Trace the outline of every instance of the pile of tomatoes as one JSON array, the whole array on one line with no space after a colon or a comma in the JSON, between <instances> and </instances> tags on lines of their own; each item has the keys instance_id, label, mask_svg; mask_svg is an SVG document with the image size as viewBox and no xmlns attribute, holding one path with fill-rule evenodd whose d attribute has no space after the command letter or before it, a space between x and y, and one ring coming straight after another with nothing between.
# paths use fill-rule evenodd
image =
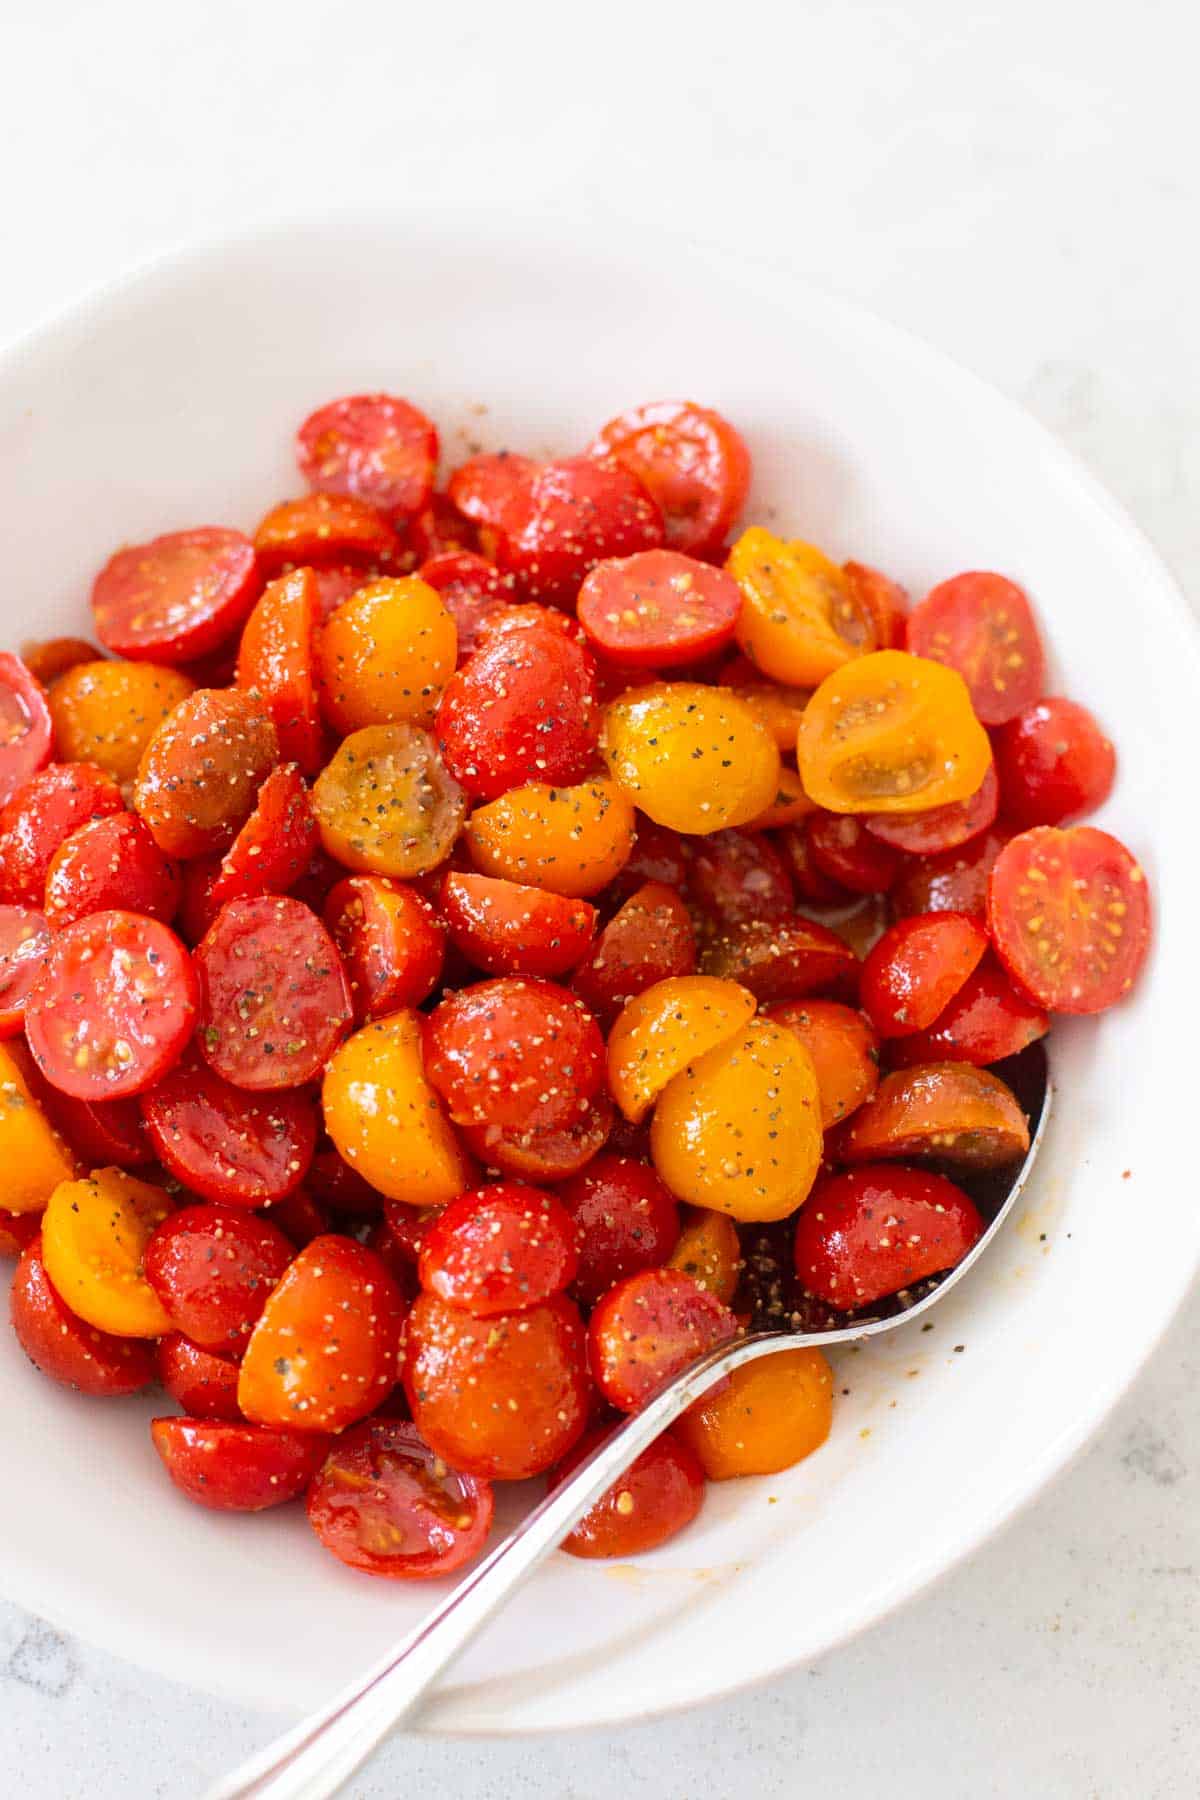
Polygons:
<instances>
[{"instance_id":1,"label":"pile of tomatoes","mask_svg":"<svg viewBox=\"0 0 1200 1800\"><path fill-rule=\"evenodd\" d=\"M435 426L404 399L370 394L325 405L301 426L297 459L310 491L275 507L253 533L202 526L118 551L95 578L93 644L61 637L0 658L0 1248L17 1257L11 1321L28 1356L51 1379L108 1398L159 1383L180 1411L153 1421L152 1443L178 1489L206 1507L255 1511L301 1497L320 1541L351 1566L391 1578L443 1575L479 1551L492 1519L492 1483L563 1473L692 1357L763 1316L800 1323L851 1318L955 1265L985 1228L970 1179L1025 1154L1029 1123L1002 1070L1061 1013L1096 1013L1130 990L1149 946L1148 886L1134 857L1106 832L1073 822L1105 800L1115 774L1112 745L1086 708L1044 692L1043 651L1028 599L998 573L956 575L915 605L880 572L739 522L751 476L746 445L725 418L691 403L656 403L617 417L580 456L540 463L512 454L471 456L438 490ZM575 1554L625 1556L659 1545L698 1512L707 1480L784 1469L817 1448L830 1430L833 1380L821 1352L804 1346L742 1370L661 1437L572 1534Z\"/></svg>"}]
</instances>

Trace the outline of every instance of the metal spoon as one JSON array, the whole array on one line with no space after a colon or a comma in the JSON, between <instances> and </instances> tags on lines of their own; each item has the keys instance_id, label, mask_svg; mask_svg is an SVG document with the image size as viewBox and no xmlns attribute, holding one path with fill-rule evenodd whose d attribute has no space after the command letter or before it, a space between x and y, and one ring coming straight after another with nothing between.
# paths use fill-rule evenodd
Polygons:
<instances>
[{"instance_id":1,"label":"metal spoon","mask_svg":"<svg viewBox=\"0 0 1200 1800\"><path fill-rule=\"evenodd\" d=\"M965 1259L906 1306L901 1300L889 1315L824 1332L758 1331L708 1352L677 1377L640 1412L623 1423L571 1477L541 1502L512 1534L470 1571L416 1629L326 1706L283 1735L210 1790L204 1800L329 1800L399 1723L412 1712L423 1695L523 1581L646 1447L715 1382L747 1363L780 1350L848 1344L883 1335L928 1312L977 1262L1022 1193L1043 1140L1054 1092L1040 1043L1018 1057L1005 1072L1029 1114L1032 1136L1029 1150L1019 1169L994 1196L996 1209L987 1230ZM992 1210L981 1193L981 1208Z\"/></svg>"}]
</instances>

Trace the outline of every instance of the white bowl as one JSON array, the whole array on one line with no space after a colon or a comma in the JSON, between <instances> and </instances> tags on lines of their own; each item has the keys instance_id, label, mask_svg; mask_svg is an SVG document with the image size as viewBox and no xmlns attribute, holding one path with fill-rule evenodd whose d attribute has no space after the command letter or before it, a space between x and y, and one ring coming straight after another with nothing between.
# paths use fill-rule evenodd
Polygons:
<instances>
[{"instance_id":1,"label":"white bowl","mask_svg":"<svg viewBox=\"0 0 1200 1800\"><path fill-rule=\"evenodd\" d=\"M1033 421L969 375L896 331L775 271L683 252L669 240L567 248L557 227L382 216L275 230L173 258L56 319L0 360L0 491L5 496L4 640L84 628L90 575L117 544L194 523L253 524L273 500L297 490L290 435L314 403L375 386L410 395L440 421L449 462L476 444L569 452L629 403L684 394L723 408L747 434L756 460L751 515L884 568L917 593L960 568L997 567L1029 588L1053 650L1054 680L1094 707L1118 740L1122 777L1103 818L1145 861L1157 906L1157 953L1134 998L1105 1019L1055 1028L1060 1107L1022 1213L935 1319L839 1361L840 1401L830 1444L789 1475L712 1487L701 1522L665 1549L626 1567L555 1558L461 1664L427 1714L431 1728L515 1733L624 1720L711 1697L817 1655L884 1614L976 1546L1065 1463L1110 1408L1170 1320L1200 1257L1200 1208L1177 1146L1196 1100L1180 990L1195 979L1191 924L1200 883L1191 790L1200 672L1194 627L1168 574L1128 519ZM45 1382L0 1331L0 1591L128 1659L243 1701L291 1709L318 1701L419 1618L432 1592L356 1576L318 1548L300 1512L234 1519L195 1510L167 1485L145 1428L156 1401L87 1402Z\"/></svg>"}]
</instances>

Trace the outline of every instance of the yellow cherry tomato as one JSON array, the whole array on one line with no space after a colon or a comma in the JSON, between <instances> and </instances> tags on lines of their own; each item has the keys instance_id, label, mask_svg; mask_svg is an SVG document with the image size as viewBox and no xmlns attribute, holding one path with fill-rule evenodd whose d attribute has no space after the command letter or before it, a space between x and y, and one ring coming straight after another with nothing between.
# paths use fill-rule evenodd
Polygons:
<instances>
[{"instance_id":1,"label":"yellow cherry tomato","mask_svg":"<svg viewBox=\"0 0 1200 1800\"><path fill-rule=\"evenodd\" d=\"M829 1362L818 1348L800 1348L779 1352L736 1369L726 1382L696 1403L672 1428L697 1455L709 1479L721 1480L742 1476L778 1473L796 1464L821 1446L830 1434L833 1405L833 1377Z\"/></svg>"},{"instance_id":2,"label":"yellow cherry tomato","mask_svg":"<svg viewBox=\"0 0 1200 1800\"><path fill-rule=\"evenodd\" d=\"M472 813L466 829L466 841L475 866L488 875L535 886L572 898L585 897L601 890L622 870L632 851L635 837L635 808L614 782L601 778L563 788L537 783L513 789Z\"/></svg>"},{"instance_id":3,"label":"yellow cherry tomato","mask_svg":"<svg viewBox=\"0 0 1200 1800\"><path fill-rule=\"evenodd\" d=\"M741 1248L735 1225L727 1214L702 1207L689 1206L684 1209L680 1235L666 1265L688 1274L702 1287L727 1305L733 1300L742 1266Z\"/></svg>"},{"instance_id":4,"label":"yellow cherry tomato","mask_svg":"<svg viewBox=\"0 0 1200 1800\"><path fill-rule=\"evenodd\" d=\"M771 1221L792 1214L804 1201L818 1172L822 1153L820 1097L811 1056L796 1035L762 1018L755 1018L717 1047L692 1058L659 1095L651 1130L651 1155L659 1175L676 1196L746 1222Z\"/></svg>"},{"instance_id":5,"label":"yellow cherry tomato","mask_svg":"<svg viewBox=\"0 0 1200 1800\"><path fill-rule=\"evenodd\" d=\"M71 1180L77 1172L72 1154L50 1123L32 1089L25 1065L24 1044L0 1044L0 1165L5 1171L0 1200L4 1210L13 1213L40 1212L60 1183Z\"/></svg>"},{"instance_id":6,"label":"yellow cherry tomato","mask_svg":"<svg viewBox=\"0 0 1200 1800\"><path fill-rule=\"evenodd\" d=\"M694 1059L735 1035L753 1015L757 1003L752 995L735 982L702 975L666 978L626 1003L608 1038L608 1074L611 1093L624 1116L634 1122L641 1119L667 1084Z\"/></svg>"},{"instance_id":7,"label":"yellow cherry tomato","mask_svg":"<svg viewBox=\"0 0 1200 1800\"><path fill-rule=\"evenodd\" d=\"M153 1232L172 1209L167 1193L112 1166L85 1178L61 1183L51 1196L42 1220L42 1255L50 1281L68 1307L88 1324L122 1337L156 1338L172 1330L171 1322L143 1271L144 1250Z\"/></svg>"},{"instance_id":8,"label":"yellow cherry tomato","mask_svg":"<svg viewBox=\"0 0 1200 1800\"><path fill-rule=\"evenodd\" d=\"M746 702L729 690L688 682L658 682L623 695L607 706L601 746L611 775L632 801L656 823L687 833L703 834L751 822L773 802L778 789L780 758L774 738Z\"/></svg>"},{"instance_id":9,"label":"yellow cherry tomato","mask_svg":"<svg viewBox=\"0 0 1200 1800\"><path fill-rule=\"evenodd\" d=\"M453 618L435 589L415 575L399 579L383 578L367 583L333 611L317 636L317 662L323 710L336 730L344 735L369 726L400 722L430 725L443 687L456 667L457 631Z\"/></svg>"},{"instance_id":10,"label":"yellow cherry tomato","mask_svg":"<svg viewBox=\"0 0 1200 1800\"><path fill-rule=\"evenodd\" d=\"M442 1205L472 1185L475 1170L424 1075L420 1013L407 1009L362 1028L343 1043L330 1060L324 1078L322 1098L326 1130L342 1157L382 1194L418 1207Z\"/></svg>"},{"instance_id":11,"label":"yellow cherry tomato","mask_svg":"<svg viewBox=\"0 0 1200 1800\"><path fill-rule=\"evenodd\" d=\"M312 802L323 845L332 857L354 871L404 878L434 868L448 856L466 815L466 796L445 767L432 735L418 726L398 723L365 728L346 738L313 785Z\"/></svg>"},{"instance_id":12,"label":"yellow cherry tomato","mask_svg":"<svg viewBox=\"0 0 1200 1800\"><path fill-rule=\"evenodd\" d=\"M728 554L727 567L741 589L743 601L736 628L737 643L753 664L774 681L798 688L812 687L853 658L875 647L874 625L848 576L813 546L799 542L785 542L760 527L752 527L743 532Z\"/></svg>"},{"instance_id":13,"label":"yellow cherry tomato","mask_svg":"<svg viewBox=\"0 0 1200 1800\"><path fill-rule=\"evenodd\" d=\"M181 671L144 662L99 660L75 665L53 683L48 696L59 758L63 760L89 762L102 768L120 783L133 782L143 753L158 727L175 707L194 692L195 684Z\"/></svg>"}]
</instances>

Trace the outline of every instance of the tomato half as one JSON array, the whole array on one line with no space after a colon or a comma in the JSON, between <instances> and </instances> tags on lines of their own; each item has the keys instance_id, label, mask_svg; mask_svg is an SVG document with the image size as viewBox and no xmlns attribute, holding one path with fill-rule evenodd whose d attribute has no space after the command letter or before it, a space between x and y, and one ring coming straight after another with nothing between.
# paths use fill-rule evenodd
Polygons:
<instances>
[{"instance_id":1,"label":"tomato half","mask_svg":"<svg viewBox=\"0 0 1200 1800\"><path fill-rule=\"evenodd\" d=\"M901 1038L931 1026L981 961L989 942L981 923L967 915L949 912L903 919L886 931L864 960L860 988L862 1005L881 1036Z\"/></svg>"},{"instance_id":2,"label":"tomato half","mask_svg":"<svg viewBox=\"0 0 1200 1800\"><path fill-rule=\"evenodd\" d=\"M237 1404L238 1369L236 1363L221 1355L200 1347L178 1332L168 1334L159 1340L155 1355L155 1367L159 1382L170 1397L190 1415L201 1419L241 1422L243 1417Z\"/></svg>"},{"instance_id":3,"label":"tomato half","mask_svg":"<svg viewBox=\"0 0 1200 1800\"><path fill-rule=\"evenodd\" d=\"M422 564L417 572L422 580L437 591L456 624L459 663L478 648L485 623L513 599L511 582L481 556L465 551L455 551L435 556Z\"/></svg>"},{"instance_id":4,"label":"tomato half","mask_svg":"<svg viewBox=\"0 0 1200 1800\"><path fill-rule=\"evenodd\" d=\"M694 844L686 875L688 896L718 926L735 926L751 920L773 920L786 918L794 909L794 890L787 864L773 842L760 833L735 828L705 835Z\"/></svg>"},{"instance_id":5,"label":"tomato half","mask_svg":"<svg viewBox=\"0 0 1200 1800\"><path fill-rule=\"evenodd\" d=\"M350 396L330 402L308 415L297 434L296 453L301 474L316 491L356 497L389 514L414 515L429 500L438 458L438 434L432 422L407 400L383 393Z\"/></svg>"},{"instance_id":6,"label":"tomato half","mask_svg":"<svg viewBox=\"0 0 1200 1800\"><path fill-rule=\"evenodd\" d=\"M310 776L318 771L323 760L324 732L316 688L314 640L322 609L315 570L304 566L269 584L251 611L242 634L236 669L236 684L260 700L274 723L281 753Z\"/></svg>"},{"instance_id":7,"label":"tomato half","mask_svg":"<svg viewBox=\"0 0 1200 1800\"><path fill-rule=\"evenodd\" d=\"M29 994L41 976L51 944L51 934L44 913L23 905L0 905L0 1038L15 1036L22 1030L25 1005Z\"/></svg>"},{"instance_id":8,"label":"tomato half","mask_svg":"<svg viewBox=\"0 0 1200 1800\"><path fill-rule=\"evenodd\" d=\"M653 1442L591 1507L561 1545L567 1553L584 1558L628 1558L655 1549L685 1528L699 1513L704 1497L704 1470L694 1453L668 1430ZM602 1424L589 1431L552 1474L549 1485L551 1491L571 1474L609 1435L609 1429Z\"/></svg>"},{"instance_id":9,"label":"tomato half","mask_svg":"<svg viewBox=\"0 0 1200 1800\"><path fill-rule=\"evenodd\" d=\"M789 920L750 922L723 931L702 949L701 966L706 974L740 984L762 1003L798 998L821 991L839 992L856 986L860 962L851 947L830 928L796 914Z\"/></svg>"},{"instance_id":10,"label":"tomato half","mask_svg":"<svg viewBox=\"0 0 1200 1800\"><path fill-rule=\"evenodd\" d=\"M487 802L531 779L556 784L580 781L592 771L599 735L595 664L589 652L556 631L536 628L491 635L448 682L437 711L436 734L449 771L475 800Z\"/></svg>"},{"instance_id":11,"label":"tomato half","mask_svg":"<svg viewBox=\"0 0 1200 1800\"><path fill-rule=\"evenodd\" d=\"M253 1424L171 1417L155 1419L151 1424L151 1439L173 1483L193 1502L217 1511L257 1512L285 1503L303 1493L323 1462L328 1441L303 1431L267 1428Z\"/></svg>"},{"instance_id":12,"label":"tomato half","mask_svg":"<svg viewBox=\"0 0 1200 1800\"><path fill-rule=\"evenodd\" d=\"M975 794L963 800L932 808L928 812L868 815L864 822L867 832L882 843L913 855L926 856L951 850L975 837L993 824L999 807L1000 785L993 763Z\"/></svg>"},{"instance_id":13,"label":"tomato half","mask_svg":"<svg viewBox=\"0 0 1200 1800\"><path fill-rule=\"evenodd\" d=\"M889 893L889 908L895 917L942 911L963 912L982 919L986 916L988 882L992 868L1006 840L999 832L988 830L961 847L913 860L901 870Z\"/></svg>"},{"instance_id":14,"label":"tomato half","mask_svg":"<svg viewBox=\"0 0 1200 1800\"><path fill-rule=\"evenodd\" d=\"M796 1222L795 1271L807 1290L841 1309L858 1309L957 1265L983 1234L984 1225L976 1206L961 1189L941 1175L884 1164L859 1168L826 1179L816 1188Z\"/></svg>"},{"instance_id":15,"label":"tomato half","mask_svg":"<svg viewBox=\"0 0 1200 1800\"><path fill-rule=\"evenodd\" d=\"M143 545L121 549L107 563L94 583L91 600L98 636L106 648L125 658L177 665L208 654L234 635L248 616L261 584L254 546L240 531L208 527L166 534Z\"/></svg>"},{"instance_id":16,"label":"tomato half","mask_svg":"<svg viewBox=\"0 0 1200 1800\"><path fill-rule=\"evenodd\" d=\"M135 810L143 817L161 848L171 855L185 858L227 849L254 808L260 788L279 759L278 737L262 702L235 689L200 689L176 706L154 733L140 761L133 799Z\"/></svg>"},{"instance_id":17,"label":"tomato half","mask_svg":"<svg viewBox=\"0 0 1200 1800\"><path fill-rule=\"evenodd\" d=\"M348 877L332 888L325 902L324 919L347 973L356 1021L379 1018L425 1001L442 973L446 934L432 907L415 889L381 876Z\"/></svg>"},{"instance_id":18,"label":"tomato half","mask_svg":"<svg viewBox=\"0 0 1200 1800\"><path fill-rule=\"evenodd\" d=\"M506 451L475 455L453 471L448 481L448 496L455 509L465 518L480 526L496 527L501 524L537 466L531 459Z\"/></svg>"},{"instance_id":19,"label":"tomato half","mask_svg":"<svg viewBox=\"0 0 1200 1800\"><path fill-rule=\"evenodd\" d=\"M44 903L46 876L54 856L67 837L87 823L122 812L124 805L118 785L102 770L91 764L57 763L33 775L0 809L0 893L6 901L41 908Z\"/></svg>"},{"instance_id":20,"label":"tomato half","mask_svg":"<svg viewBox=\"0 0 1200 1800\"><path fill-rule=\"evenodd\" d=\"M496 523L495 562L529 598L572 609L583 579L597 562L659 547L663 541L663 520L659 509L639 479L614 462L575 457L539 464L517 484Z\"/></svg>"},{"instance_id":21,"label":"tomato half","mask_svg":"<svg viewBox=\"0 0 1200 1800\"><path fill-rule=\"evenodd\" d=\"M865 609L873 621L875 643L878 648L904 649L905 645L908 598L906 590L871 566L851 560L842 565L844 573L851 584L860 606Z\"/></svg>"},{"instance_id":22,"label":"tomato half","mask_svg":"<svg viewBox=\"0 0 1200 1800\"><path fill-rule=\"evenodd\" d=\"M469 873L450 872L445 878L442 893L442 910L452 942L474 967L494 975L524 974L551 978L568 973L587 953L595 933L597 909L582 899L571 898L531 885Z\"/></svg>"},{"instance_id":23,"label":"tomato half","mask_svg":"<svg viewBox=\"0 0 1200 1800\"><path fill-rule=\"evenodd\" d=\"M614 459L631 471L652 495L662 513L667 543L674 550L698 557L717 552L745 503L751 479L751 458L742 437L720 413L688 401L661 401L629 409L603 427L590 447L590 455Z\"/></svg>"},{"instance_id":24,"label":"tomato half","mask_svg":"<svg viewBox=\"0 0 1200 1800\"><path fill-rule=\"evenodd\" d=\"M405 878L435 867L447 857L466 817L466 795L446 766L431 735L418 726L398 723L363 728L347 737L313 786L312 803L325 850L347 868L365 873Z\"/></svg>"},{"instance_id":25,"label":"tomato half","mask_svg":"<svg viewBox=\"0 0 1200 1800\"><path fill-rule=\"evenodd\" d=\"M614 1108L603 1088L584 1105L578 1118L566 1126L545 1128L480 1126L463 1128L465 1139L476 1157L491 1168L525 1181L538 1183L565 1180L589 1165L609 1139L614 1124Z\"/></svg>"},{"instance_id":26,"label":"tomato half","mask_svg":"<svg viewBox=\"0 0 1200 1800\"><path fill-rule=\"evenodd\" d=\"M151 1236L144 1253L144 1271L175 1328L202 1348L235 1356L244 1348L270 1293L295 1255L290 1241L273 1225L242 1209L194 1204L168 1215Z\"/></svg>"},{"instance_id":27,"label":"tomato half","mask_svg":"<svg viewBox=\"0 0 1200 1800\"><path fill-rule=\"evenodd\" d=\"M418 1270L422 1288L481 1318L522 1311L563 1291L573 1279L577 1268L576 1235L573 1220L560 1201L548 1193L512 1182L502 1182L458 1196L445 1207L423 1236Z\"/></svg>"},{"instance_id":28,"label":"tomato half","mask_svg":"<svg viewBox=\"0 0 1200 1800\"><path fill-rule=\"evenodd\" d=\"M784 541L758 526L744 531L730 550L727 566L743 597L736 628L738 644L751 663L771 680L798 688L814 687L852 658L877 648L873 615L860 603L856 587L840 569L811 544Z\"/></svg>"},{"instance_id":29,"label":"tomato half","mask_svg":"<svg viewBox=\"0 0 1200 1800\"><path fill-rule=\"evenodd\" d=\"M617 666L631 669L679 667L715 654L731 643L742 602L741 592L730 574L669 549L658 549L600 562L590 571L579 590L577 616L598 652Z\"/></svg>"},{"instance_id":30,"label":"tomato half","mask_svg":"<svg viewBox=\"0 0 1200 1800\"><path fill-rule=\"evenodd\" d=\"M916 655L944 663L960 672L968 686L976 715L985 725L1003 724L1040 696L1044 673L1044 654L1032 610L1024 592L1008 579L992 572L969 572L954 577L935 588L910 613L906 628L906 647Z\"/></svg>"},{"instance_id":31,"label":"tomato half","mask_svg":"<svg viewBox=\"0 0 1200 1800\"><path fill-rule=\"evenodd\" d=\"M308 1090L259 1095L231 1086L205 1064L194 1045L190 1045L174 1069L142 1098L141 1105L149 1135L162 1164L182 1185L210 1200L251 1208L282 1200L301 1185L313 1156L317 1137L316 1103Z\"/></svg>"},{"instance_id":32,"label":"tomato half","mask_svg":"<svg viewBox=\"0 0 1200 1800\"><path fill-rule=\"evenodd\" d=\"M848 1116L874 1092L878 1084L878 1037L861 1012L835 1001L806 999L785 1001L767 1008L763 1016L797 1034L811 1056L818 1087L822 1129L827 1130Z\"/></svg>"},{"instance_id":33,"label":"tomato half","mask_svg":"<svg viewBox=\"0 0 1200 1800\"><path fill-rule=\"evenodd\" d=\"M122 1337L157 1338L170 1328L170 1322L144 1272L144 1252L152 1233L172 1208L167 1191L116 1168L103 1168L84 1178L63 1182L52 1192L42 1217L42 1255L50 1281L74 1313L99 1329Z\"/></svg>"},{"instance_id":34,"label":"tomato half","mask_svg":"<svg viewBox=\"0 0 1200 1800\"><path fill-rule=\"evenodd\" d=\"M1100 806L1112 790L1116 769L1115 750L1092 713L1077 703L1059 696L1036 701L999 728L994 739L1006 818L1016 827L1053 826Z\"/></svg>"},{"instance_id":35,"label":"tomato half","mask_svg":"<svg viewBox=\"0 0 1200 1800\"><path fill-rule=\"evenodd\" d=\"M834 1161L854 1164L894 1159L923 1159L965 1169L987 1169L1013 1162L1027 1153L1030 1140L1028 1121L1012 1090L993 1073L961 1062L942 1062L897 1071L885 1076L872 1097L840 1129L827 1148Z\"/></svg>"},{"instance_id":36,"label":"tomato half","mask_svg":"<svg viewBox=\"0 0 1200 1800\"><path fill-rule=\"evenodd\" d=\"M811 863L818 873L842 889L859 894L886 893L898 874L901 860L898 851L871 834L864 820L854 814L838 814L821 811L808 817L805 826Z\"/></svg>"},{"instance_id":37,"label":"tomato half","mask_svg":"<svg viewBox=\"0 0 1200 1800\"><path fill-rule=\"evenodd\" d=\"M205 887L203 930L194 934L201 937L223 906L235 900L286 893L308 870L317 841L317 831L306 787L295 764L287 764L271 772L262 785L254 809ZM192 922L201 920L198 912Z\"/></svg>"},{"instance_id":38,"label":"tomato half","mask_svg":"<svg viewBox=\"0 0 1200 1800\"><path fill-rule=\"evenodd\" d=\"M86 1323L63 1302L47 1274L38 1238L23 1249L13 1280L10 1301L12 1327L22 1349L39 1370L57 1382L85 1394L102 1397L121 1396L140 1391L155 1378L154 1348L142 1340L116 1336Z\"/></svg>"},{"instance_id":39,"label":"tomato half","mask_svg":"<svg viewBox=\"0 0 1200 1800\"><path fill-rule=\"evenodd\" d=\"M36 681L46 687L76 666L101 660L101 651L87 640L68 636L42 640L28 640L21 645L20 659Z\"/></svg>"},{"instance_id":40,"label":"tomato half","mask_svg":"<svg viewBox=\"0 0 1200 1800\"><path fill-rule=\"evenodd\" d=\"M588 1336L590 1369L606 1401L624 1412L639 1411L656 1392L708 1349L737 1335L737 1319L721 1301L680 1270L652 1269L624 1278L605 1295L591 1315Z\"/></svg>"},{"instance_id":41,"label":"tomato half","mask_svg":"<svg viewBox=\"0 0 1200 1800\"><path fill-rule=\"evenodd\" d=\"M0 804L7 802L18 789L49 760L53 740L52 724L46 695L41 684L19 658L7 652L0 652Z\"/></svg>"},{"instance_id":42,"label":"tomato half","mask_svg":"<svg viewBox=\"0 0 1200 1800\"><path fill-rule=\"evenodd\" d=\"M351 564L365 568L393 563L399 554L399 541L394 527L376 508L355 497L317 493L280 503L265 516L255 532L254 545L261 571L272 578L293 565L325 566Z\"/></svg>"},{"instance_id":43,"label":"tomato half","mask_svg":"<svg viewBox=\"0 0 1200 1800\"><path fill-rule=\"evenodd\" d=\"M500 977L447 995L428 1017L425 1038L425 1067L428 1080L443 1100L452 1120L463 1125L552 1129L564 1128L578 1119L603 1082L605 1047L595 1020L580 1000L553 982L534 978Z\"/></svg>"},{"instance_id":44,"label":"tomato half","mask_svg":"<svg viewBox=\"0 0 1200 1800\"><path fill-rule=\"evenodd\" d=\"M168 924L174 917L182 894L179 865L161 850L144 822L133 812L121 812L96 819L74 831L57 850L47 869L45 889L46 918L56 929L95 912L117 910L143 914Z\"/></svg>"},{"instance_id":45,"label":"tomato half","mask_svg":"<svg viewBox=\"0 0 1200 1800\"><path fill-rule=\"evenodd\" d=\"M576 968L570 985L600 1021L602 1028L609 1029L626 1003L662 980L692 974L696 964L695 936L687 907L672 888L650 881L630 895L603 930L590 956Z\"/></svg>"},{"instance_id":46,"label":"tomato half","mask_svg":"<svg viewBox=\"0 0 1200 1800\"><path fill-rule=\"evenodd\" d=\"M593 1306L618 1280L642 1270L665 1264L680 1236L680 1217L677 1201L651 1166L631 1158L606 1153L597 1156L586 1168L563 1183L560 1191L561 1202L574 1222L580 1260L571 1291L583 1306Z\"/></svg>"},{"instance_id":47,"label":"tomato half","mask_svg":"<svg viewBox=\"0 0 1200 1800\"><path fill-rule=\"evenodd\" d=\"M988 953L927 1029L889 1043L889 1061L903 1066L959 1059L982 1067L1015 1055L1048 1032L1050 1022L1047 1013L1018 991L1005 973L997 957Z\"/></svg>"}]
</instances>

